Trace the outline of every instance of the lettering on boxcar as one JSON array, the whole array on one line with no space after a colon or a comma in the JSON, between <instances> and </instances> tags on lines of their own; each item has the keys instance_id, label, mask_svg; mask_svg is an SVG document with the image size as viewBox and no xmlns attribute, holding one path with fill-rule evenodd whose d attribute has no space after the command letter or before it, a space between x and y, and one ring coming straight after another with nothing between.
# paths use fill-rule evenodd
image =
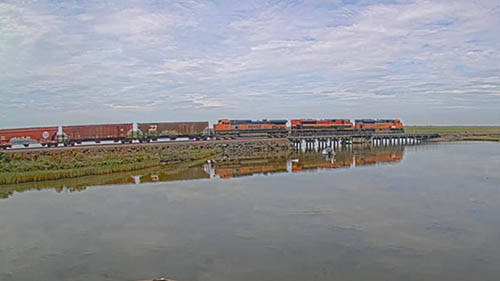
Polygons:
<instances>
[{"instance_id":1,"label":"lettering on boxcar","mask_svg":"<svg viewBox=\"0 0 500 281\"><path fill-rule=\"evenodd\" d=\"M158 125L150 125L149 132L152 133L156 132L158 127Z\"/></svg>"}]
</instances>

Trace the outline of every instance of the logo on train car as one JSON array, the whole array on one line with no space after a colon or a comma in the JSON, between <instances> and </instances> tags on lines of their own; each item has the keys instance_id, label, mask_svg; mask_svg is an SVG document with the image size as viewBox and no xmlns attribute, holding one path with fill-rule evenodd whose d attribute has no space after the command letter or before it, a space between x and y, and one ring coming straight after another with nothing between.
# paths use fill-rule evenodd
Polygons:
<instances>
[{"instance_id":1,"label":"logo on train car","mask_svg":"<svg viewBox=\"0 0 500 281\"><path fill-rule=\"evenodd\" d=\"M25 136L27 137L16 137L11 139L10 142L13 145L19 145L36 144L37 142L37 141L30 138L32 137L29 136Z\"/></svg>"},{"instance_id":2,"label":"logo on train car","mask_svg":"<svg viewBox=\"0 0 500 281\"><path fill-rule=\"evenodd\" d=\"M254 125L250 124L249 126L248 124L248 128L255 129L257 129L261 128L261 125Z\"/></svg>"},{"instance_id":3,"label":"logo on train car","mask_svg":"<svg viewBox=\"0 0 500 281\"><path fill-rule=\"evenodd\" d=\"M42 133L42 137L45 139L49 138L50 135L49 132L45 131Z\"/></svg>"}]
</instances>

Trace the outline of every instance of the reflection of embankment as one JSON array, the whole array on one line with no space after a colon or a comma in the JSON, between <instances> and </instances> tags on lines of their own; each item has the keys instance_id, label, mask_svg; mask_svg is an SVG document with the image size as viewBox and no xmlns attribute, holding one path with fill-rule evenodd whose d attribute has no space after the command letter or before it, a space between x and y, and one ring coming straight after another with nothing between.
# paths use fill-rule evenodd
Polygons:
<instances>
[{"instance_id":1,"label":"reflection of embankment","mask_svg":"<svg viewBox=\"0 0 500 281\"><path fill-rule=\"evenodd\" d=\"M0 198L8 198L15 192L22 192L32 190L54 189L58 192L65 191L73 192L74 191L82 191L91 186L114 185L135 184L162 181L188 180L209 178L209 176L202 167L194 167L182 169L167 169L163 167L156 167L148 169L130 172L117 173L108 175L90 176L58 180L26 183L11 185L4 185L0 186Z\"/></svg>"},{"instance_id":2,"label":"reflection of embankment","mask_svg":"<svg viewBox=\"0 0 500 281\"><path fill-rule=\"evenodd\" d=\"M282 159L278 161L267 159L256 160L253 162L240 162L236 161L229 163L217 163L213 165L209 165L205 169L212 177L216 177L224 179L235 177L248 176L256 174L265 174L287 172L298 172L312 170L346 168L350 167L388 163L399 163L403 158L404 147L395 147L393 148L372 149L341 151L337 152L334 157L326 157L318 153L306 153L291 155L288 160Z\"/></svg>"}]
</instances>

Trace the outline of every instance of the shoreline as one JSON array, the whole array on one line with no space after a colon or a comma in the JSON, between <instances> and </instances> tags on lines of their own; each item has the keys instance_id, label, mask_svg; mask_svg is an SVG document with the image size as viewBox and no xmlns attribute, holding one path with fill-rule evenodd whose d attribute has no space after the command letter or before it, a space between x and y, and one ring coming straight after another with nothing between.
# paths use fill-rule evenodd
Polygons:
<instances>
[{"instance_id":1,"label":"shoreline","mask_svg":"<svg viewBox=\"0 0 500 281\"><path fill-rule=\"evenodd\" d=\"M439 134L441 137L430 140L432 142L442 142L465 141L487 141L500 142L500 126L406 126L405 131L408 133L424 133Z\"/></svg>"},{"instance_id":2,"label":"shoreline","mask_svg":"<svg viewBox=\"0 0 500 281\"><path fill-rule=\"evenodd\" d=\"M471 141L475 141L496 142L500 142L500 133L482 134L459 134L450 133L446 134L440 134L440 137L428 141L431 142L452 142Z\"/></svg>"},{"instance_id":3,"label":"shoreline","mask_svg":"<svg viewBox=\"0 0 500 281\"><path fill-rule=\"evenodd\" d=\"M151 145L143 146L98 146L68 149L69 148L51 150L31 149L6 152L0 152L0 186L4 185L81 177L85 176L110 174L159 167L171 168L188 167L200 164L209 159L220 161L232 159L242 159L289 152L291 148L289 141L281 139L258 140L243 140L231 142L219 142L205 143L201 142L173 143L165 143L158 146Z\"/></svg>"}]
</instances>

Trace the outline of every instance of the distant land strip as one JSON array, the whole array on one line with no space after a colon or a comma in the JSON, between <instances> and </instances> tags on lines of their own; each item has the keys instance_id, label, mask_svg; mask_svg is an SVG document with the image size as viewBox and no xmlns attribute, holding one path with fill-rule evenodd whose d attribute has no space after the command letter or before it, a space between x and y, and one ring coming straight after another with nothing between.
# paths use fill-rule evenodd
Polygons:
<instances>
[{"instance_id":1,"label":"distant land strip","mask_svg":"<svg viewBox=\"0 0 500 281\"><path fill-rule=\"evenodd\" d=\"M500 141L500 126L405 126L405 133L428 134L439 134L440 138L433 139L432 141L440 142L455 141Z\"/></svg>"}]
</instances>

